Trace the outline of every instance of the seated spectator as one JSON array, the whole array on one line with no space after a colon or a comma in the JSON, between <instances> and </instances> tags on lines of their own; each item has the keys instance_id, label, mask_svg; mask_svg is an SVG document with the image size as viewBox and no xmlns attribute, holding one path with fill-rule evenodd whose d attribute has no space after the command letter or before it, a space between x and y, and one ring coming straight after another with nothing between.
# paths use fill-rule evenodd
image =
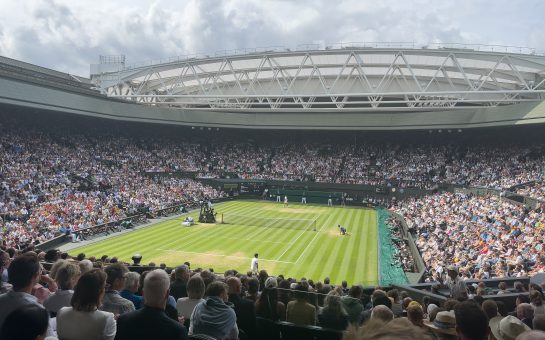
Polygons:
<instances>
[{"instance_id":1,"label":"seated spectator","mask_svg":"<svg viewBox=\"0 0 545 340\"><path fill-rule=\"evenodd\" d=\"M246 294L245 299L251 300L254 304L258 299L259 293L259 280L255 277L250 277L247 283L248 285L247 296Z\"/></svg>"},{"instance_id":2,"label":"seated spectator","mask_svg":"<svg viewBox=\"0 0 545 340\"><path fill-rule=\"evenodd\" d=\"M486 338L489 332L489 323L486 315L478 305L470 301L466 301L458 304L455 308L456 330L461 340L480 340Z\"/></svg>"},{"instance_id":3,"label":"seated spectator","mask_svg":"<svg viewBox=\"0 0 545 340\"><path fill-rule=\"evenodd\" d=\"M499 295L504 294L508 294L510 293L508 289L507 291L507 284L503 281L499 283L498 286L499 289L497 293Z\"/></svg>"},{"instance_id":4,"label":"seated spectator","mask_svg":"<svg viewBox=\"0 0 545 340\"><path fill-rule=\"evenodd\" d=\"M170 289L171 294L177 302L180 298L187 297L188 295L186 288L188 281L190 277L190 272L189 268L185 265L181 265L175 269L174 274L174 280L171 284Z\"/></svg>"},{"instance_id":5,"label":"seated spectator","mask_svg":"<svg viewBox=\"0 0 545 340\"><path fill-rule=\"evenodd\" d=\"M393 320L394 319L394 315L391 309L384 305L378 305L374 307L373 307L371 311L370 318L372 320L378 319L384 322L388 322Z\"/></svg>"},{"instance_id":6,"label":"seated spectator","mask_svg":"<svg viewBox=\"0 0 545 340\"><path fill-rule=\"evenodd\" d=\"M415 302L412 302L407 308L407 317L410 322L417 327L424 327L424 313L422 307L419 303Z\"/></svg>"},{"instance_id":7,"label":"seated spectator","mask_svg":"<svg viewBox=\"0 0 545 340\"><path fill-rule=\"evenodd\" d=\"M49 323L49 314L45 309L37 305L25 305L14 310L8 315L0 330L0 339L37 340L43 339L46 337Z\"/></svg>"},{"instance_id":8,"label":"seated spectator","mask_svg":"<svg viewBox=\"0 0 545 340\"><path fill-rule=\"evenodd\" d=\"M253 339L255 337L256 329L256 321L255 302L241 298L242 286L240 279L236 277L229 277L226 282L228 286L228 301L234 305L234 309L237 317L237 325L239 329L245 332L249 339Z\"/></svg>"},{"instance_id":9,"label":"seated spectator","mask_svg":"<svg viewBox=\"0 0 545 340\"><path fill-rule=\"evenodd\" d=\"M13 288L12 287L12 286L3 280L3 272L8 269L5 267L9 262L9 257L8 253L0 249L0 274L2 274L2 278L0 281L0 294L2 294L6 293Z\"/></svg>"},{"instance_id":10,"label":"seated spectator","mask_svg":"<svg viewBox=\"0 0 545 340\"><path fill-rule=\"evenodd\" d=\"M138 290L139 281L140 277L140 274L136 272L128 272L126 275L125 289L120 292L120 296L130 301L135 305L135 309L140 309L143 304L143 297L136 294Z\"/></svg>"},{"instance_id":11,"label":"seated spectator","mask_svg":"<svg viewBox=\"0 0 545 340\"><path fill-rule=\"evenodd\" d=\"M186 328L180 322L173 320L166 315L165 310L169 294L170 280L167 273L161 269L157 269L148 273L145 278L143 291L144 295L144 305L141 309L123 314L118 318L116 340L157 339L173 340L188 339Z\"/></svg>"},{"instance_id":12,"label":"seated spectator","mask_svg":"<svg viewBox=\"0 0 545 340\"><path fill-rule=\"evenodd\" d=\"M258 299L255 304L256 310L256 316L274 321L285 320L286 316L286 308L284 304L278 300L277 280L273 277L269 277L265 282L265 286Z\"/></svg>"},{"instance_id":13,"label":"seated spectator","mask_svg":"<svg viewBox=\"0 0 545 340\"><path fill-rule=\"evenodd\" d=\"M538 315L545 314L545 305L543 302L543 296L541 292L537 290L533 290L530 294L530 300L531 304L534 309L534 315Z\"/></svg>"},{"instance_id":14,"label":"seated spectator","mask_svg":"<svg viewBox=\"0 0 545 340\"><path fill-rule=\"evenodd\" d=\"M316 309L314 305L309 304L307 299L308 293L306 286L298 282L293 293L294 294L295 300L288 303L286 310L286 321L291 322L298 325L316 325Z\"/></svg>"},{"instance_id":15,"label":"seated spectator","mask_svg":"<svg viewBox=\"0 0 545 340\"><path fill-rule=\"evenodd\" d=\"M60 339L73 340L101 339L110 340L114 339L116 332L116 322L112 313L98 310L105 292L106 278L106 274L100 269L94 269L82 275L75 286L73 296L71 302L71 307L64 307L59 310L57 314L57 332Z\"/></svg>"},{"instance_id":16,"label":"seated spectator","mask_svg":"<svg viewBox=\"0 0 545 340\"><path fill-rule=\"evenodd\" d=\"M55 316L59 309L63 307L69 307L74 292L73 289L80 276L80 270L78 265L70 262L64 262L57 270L55 277L58 287L57 291L52 295L49 296L44 302L44 306L52 316Z\"/></svg>"},{"instance_id":17,"label":"seated spectator","mask_svg":"<svg viewBox=\"0 0 545 340\"><path fill-rule=\"evenodd\" d=\"M90 260L86 259L83 259L83 260L79 262L79 264L81 275L85 274L84 273L93 269L93 264Z\"/></svg>"},{"instance_id":18,"label":"seated spectator","mask_svg":"<svg viewBox=\"0 0 545 340\"><path fill-rule=\"evenodd\" d=\"M358 328L354 327L350 327L342 340L389 340L393 339L400 340L412 340L416 339L427 340L432 340L432 338L426 334L423 330L413 326L406 318L399 318L387 323L375 319L368 322L362 327Z\"/></svg>"},{"instance_id":19,"label":"seated spectator","mask_svg":"<svg viewBox=\"0 0 545 340\"><path fill-rule=\"evenodd\" d=\"M525 332L531 330L528 326L514 316L507 316L499 320L490 323L490 330L495 338L495 339L500 340L509 340L516 339L520 334Z\"/></svg>"},{"instance_id":20,"label":"seated spectator","mask_svg":"<svg viewBox=\"0 0 545 340\"><path fill-rule=\"evenodd\" d=\"M330 291L326 297L324 301L324 307L318 315L318 322L321 327L343 330L347 329L348 323L348 315L343 306L340 295L335 291Z\"/></svg>"},{"instance_id":21,"label":"seated spectator","mask_svg":"<svg viewBox=\"0 0 545 340\"><path fill-rule=\"evenodd\" d=\"M135 310L134 304L120 295L119 291L125 288L125 282L128 269L123 264L117 263L107 266L104 270L107 276L106 292L102 302L101 310L111 312L117 315L127 313Z\"/></svg>"},{"instance_id":22,"label":"seated spectator","mask_svg":"<svg viewBox=\"0 0 545 340\"><path fill-rule=\"evenodd\" d=\"M424 322L424 325L430 329L436 337L437 339L444 340L458 340L458 334L456 330L456 319L454 311L440 311L440 309L436 309L437 313L433 318L433 321L428 322Z\"/></svg>"},{"instance_id":23,"label":"seated spectator","mask_svg":"<svg viewBox=\"0 0 545 340\"><path fill-rule=\"evenodd\" d=\"M34 305L43 308L36 297L30 294L34 286L40 279L42 273L42 269L38 260L38 256L33 252L27 252L16 257L9 265L8 270L9 283L12 284L12 290L4 294L0 295L0 329L9 314L20 307L28 305ZM52 331L48 327L48 335L52 335Z\"/></svg>"},{"instance_id":24,"label":"seated spectator","mask_svg":"<svg viewBox=\"0 0 545 340\"><path fill-rule=\"evenodd\" d=\"M348 295L342 297L342 302L345 309L348 314L348 318L350 323L358 323L360 315L363 310L363 306L360 299L361 299L363 292L363 288L359 285L353 285L348 292Z\"/></svg>"},{"instance_id":25,"label":"seated spectator","mask_svg":"<svg viewBox=\"0 0 545 340\"><path fill-rule=\"evenodd\" d=\"M522 321L525 325L532 329L533 326L533 319L535 315L534 309L532 305L527 303L520 303L516 308L516 315L518 319Z\"/></svg>"},{"instance_id":26,"label":"seated spectator","mask_svg":"<svg viewBox=\"0 0 545 340\"><path fill-rule=\"evenodd\" d=\"M219 339L224 339L233 340L238 338L239 331L236 322L236 315L234 310L225 303L228 301L228 287L225 283L217 281L213 281L208 286L206 290L206 297L204 301L196 305L190 320L190 325L189 334L204 334Z\"/></svg>"},{"instance_id":27,"label":"seated spectator","mask_svg":"<svg viewBox=\"0 0 545 340\"><path fill-rule=\"evenodd\" d=\"M178 315L183 317L188 321L196 305L201 302L204 301L203 297L205 292L205 286L203 281L199 274L196 274L191 277L187 283L186 291L188 296L178 299L176 304L176 308L178 312Z\"/></svg>"},{"instance_id":28,"label":"seated spectator","mask_svg":"<svg viewBox=\"0 0 545 340\"><path fill-rule=\"evenodd\" d=\"M532 323L532 329L541 331L545 332L545 315L541 314L539 315L534 316Z\"/></svg>"}]
</instances>

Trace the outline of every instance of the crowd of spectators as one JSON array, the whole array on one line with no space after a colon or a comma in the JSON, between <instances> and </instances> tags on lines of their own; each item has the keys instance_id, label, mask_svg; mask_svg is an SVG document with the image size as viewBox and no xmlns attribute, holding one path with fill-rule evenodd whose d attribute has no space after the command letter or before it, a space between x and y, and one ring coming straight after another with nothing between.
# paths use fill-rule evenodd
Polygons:
<instances>
[{"instance_id":1,"label":"crowd of spectators","mask_svg":"<svg viewBox=\"0 0 545 340\"><path fill-rule=\"evenodd\" d=\"M442 303L426 297L419 301L413 300L407 292L377 287L365 290L360 285L333 285L327 277L322 281L269 276L266 271L241 273L231 269L219 275L210 270L192 269L189 262L176 268L142 267L136 263L108 263L80 254L77 259L68 257L51 262L40 261L40 255L32 251L17 252L6 262L0 262L0 271L7 272L7 282L2 281L3 290L0 297L0 339L132 339L186 339L190 336L200 339L280 339L279 328L268 328L266 322L286 322L299 326L316 326L344 332L343 339L350 340L401 338L399 339L483 339L490 335L499 340L516 338L523 335L522 339L545 339L545 306L541 285L516 283L516 290L521 292L512 311L505 309L505 305L492 299L485 300L477 294L472 294L465 283L456 291L460 293L454 300L455 289L450 289L450 298ZM450 279L461 280L464 274L452 265L447 267ZM510 293L504 282L500 283L497 294Z\"/></svg>"},{"instance_id":2,"label":"crowd of spectators","mask_svg":"<svg viewBox=\"0 0 545 340\"><path fill-rule=\"evenodd\" d=\"M429 268L429 280L433 280L444 271L445 266L450 263L457 265L464 277L478 280L487 278L512 276L519 277L545 271L545 251L541 242L545 235L545 210L541 206L533 210L513 203L498 196L477 196L460 193L443 192L398 202L391 208L403 216L410 230L416 237L416 243L426 264Z\"/></svg>"}]
</instances>

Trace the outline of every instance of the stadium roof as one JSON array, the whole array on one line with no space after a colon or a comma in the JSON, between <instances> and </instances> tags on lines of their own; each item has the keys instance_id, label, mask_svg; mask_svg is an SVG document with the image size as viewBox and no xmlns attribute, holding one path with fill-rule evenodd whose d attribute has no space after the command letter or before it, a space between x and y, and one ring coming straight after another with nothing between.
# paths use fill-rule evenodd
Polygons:
<instances>
[{"instance_id":1,"label":"stadium roof","mask_svg":"<svg viewBox=\"0 0 545 340\"><path fill-rule=\"evenodd\" d=\"M318 49L313 46L293 51L275 48L268 50L245 50L242 54L235 51L230 55L174 58L160 63L127 67L123 56L101 57L101 64L91 66L92 81L108 96L145 104L180 109L235 112L413 112L491 107L530 102L542 102L545 97L545 58L531 51L496 48L496 51L483 50L482 46L470 48L415 48L411 46L353 45Z\"/></svg>"}]
</instances>

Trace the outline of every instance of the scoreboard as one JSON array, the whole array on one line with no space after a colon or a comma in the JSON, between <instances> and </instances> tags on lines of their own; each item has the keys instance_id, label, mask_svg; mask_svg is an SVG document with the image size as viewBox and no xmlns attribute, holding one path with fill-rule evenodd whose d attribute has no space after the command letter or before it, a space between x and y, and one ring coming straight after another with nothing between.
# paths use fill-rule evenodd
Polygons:
<instances>
[{"instance_id":1,"label":"scoreboard","mask_svg":"<svg viewBox=\"0 0 545 340\"><path fill-rule=\"evenodd\" d=\"M265 182L241 182L240 185L240 193L243 194L248 194L261 195L266 186Z\"/></svg>"}]
</instances>

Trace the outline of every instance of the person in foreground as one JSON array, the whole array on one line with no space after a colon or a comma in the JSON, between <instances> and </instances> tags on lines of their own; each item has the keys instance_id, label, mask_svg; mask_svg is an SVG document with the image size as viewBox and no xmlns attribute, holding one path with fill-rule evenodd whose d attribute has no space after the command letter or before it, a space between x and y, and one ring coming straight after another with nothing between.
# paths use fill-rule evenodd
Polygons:
<instances>
[{"instance_id":1,"label":"person in foreground","mask_svg":"<svg viewBox=\"0 0 545 340\"><path fill-rule=\"evenodd\" d=\"M238 339L238 328L236 322L236 315L234 309L227 305L228 297L228 285L219 281L214 281L208 285L206 292L207 299L196 306L191 316L189 334L202 334L210 336L219 340L230 339Z\"/></svg>"},{"instance_id":2,"label":"person in foreground","mask_svg":"<svg viewBox=\"0 0 545 340\"><path fill-rule=\"evenodd\" d=\"M170 280L166 272L161 269L157 269L148 273L144 280L143 294L144 296L144 307L138 310L124 314L118 318L116 340L131 339L129 340L146 339L183 340L188 339L187 330L180 322L177 322L166 315L165 310L169 293Z\"/></svg>"},{"instance_id":3,"label":"person in foreground","mask_svg":"<svg viewBox=\"0 0 545 340\"><path fill-rule=\"evenodd\" d=\"M57 333L60 339L73 340L101 339L108 340L114 339L116 331L116 323L113 313L98 310L105 292L106 279L106 275L101 269L93 269L80 277L74 289L74 293L71 300L71 307L62 307L57 314Z\"/></svg>"}]
</instances>

